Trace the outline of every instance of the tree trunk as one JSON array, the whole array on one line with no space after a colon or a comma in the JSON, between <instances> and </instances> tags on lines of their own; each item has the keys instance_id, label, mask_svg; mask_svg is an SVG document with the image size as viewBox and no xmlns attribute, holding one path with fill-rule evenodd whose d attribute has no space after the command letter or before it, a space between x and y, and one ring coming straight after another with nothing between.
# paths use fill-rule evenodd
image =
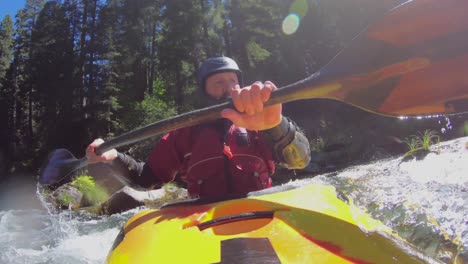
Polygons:
<instances>
[{"instance_id":1,"label":"tree trunk","mask_svg":"<svg viewBox=\"0 0 468 264\"><path fill-rule=\"evenodd\" d=\"M89 96L89 103L91 107L95 107L94 106L96 102L96 93L95 80L94 59L95 51L94 49L95 45L94 40L95 42L95 34L97 6L97 0L93 0L93 7L91 13L92 19L91 28L89 29L90 35L90 43L88 51L89 53L89 80L88 84ZM93 118L94 114L94 112L91 108L91 112L90 114Z\"/></svg>"},{"instance_id":2,"label":"tree trunk","mask_svg":"<svg viewBox=\"0 0 468 264\"><path fill-rule=\"evenodd\" d=\"M86 42L87 30L88 10L89 0L83 0L83 4L84 4L81 24L82 24L80 36L80 52L78 68L79 68L79 75L81 79L81 88L78 90L82 91L80 95L82 104L80 105L85 109L88 103L87 98L85 93L85 89L87 85L86 82ZM85 117L86 119L88 116L87 111L84 111Z\"/></svg>"},{"instance_id":3,"label":"tree trunk","mask_svg":"<svg viewBox=\"0 0 468 264\"><path fill-rule=\"evenodd\" d=\"M151 47L150 56L150 71L149 75L148 92L151 96L154 92L153 89L154 81L155 63L156 47L156 36L157 34L156 23L155 21L152 25Z\"/></svg>"}]
</instances>

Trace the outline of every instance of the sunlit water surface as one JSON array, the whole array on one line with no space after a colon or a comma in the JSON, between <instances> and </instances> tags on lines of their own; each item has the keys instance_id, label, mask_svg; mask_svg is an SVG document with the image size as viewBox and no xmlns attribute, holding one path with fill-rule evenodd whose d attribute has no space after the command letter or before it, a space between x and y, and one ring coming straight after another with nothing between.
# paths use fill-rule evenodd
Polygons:
<instances>
[{"instance_id":1,"label":"sunlit water surface","mask_svg":"<svg viewBox=\"0 0 468 264\"><path fill-rule=\"evenodd\" d=\"M403 237L420 248L428 255L450 264L457 258L468 264L468 151L465 145L468 139L464 138L439 147L440 154L429 154L424 160L414 160L402 163L400 158L379 161L366 165L352 167L342 171L290 183L299 186L311 183L322 183L332 185L350 198L357 205L368 210L372 215L394 229ZM85 213L67 212L54 213L45 210L18 210L0 211L0 263L55 263L59 264L76 263L103 263L116 235L121 227L138 209L107 217L96 217Z\"/></svg>"}]
</instances>

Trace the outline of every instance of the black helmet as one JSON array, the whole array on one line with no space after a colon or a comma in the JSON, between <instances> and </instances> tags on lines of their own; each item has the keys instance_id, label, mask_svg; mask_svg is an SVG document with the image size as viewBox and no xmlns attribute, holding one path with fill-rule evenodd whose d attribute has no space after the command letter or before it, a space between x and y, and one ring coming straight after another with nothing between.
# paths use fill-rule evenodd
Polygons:
<instances>
[{"instance_id":1,"label":"black helmet","mask_svg":"<svg viewBox=\"0 0 468 264\"><path fill-rule=\"evenodd\" d=\"M236 62L232 59L228 57L214 57L206 60L202 65L199 70L197 77L197 81L200 89L205 92L204 86L207 78L212 75L216 73L225 72L235 72L238 78L239 84L242 85L242 74Z\"/></svg>"}]
</instances>

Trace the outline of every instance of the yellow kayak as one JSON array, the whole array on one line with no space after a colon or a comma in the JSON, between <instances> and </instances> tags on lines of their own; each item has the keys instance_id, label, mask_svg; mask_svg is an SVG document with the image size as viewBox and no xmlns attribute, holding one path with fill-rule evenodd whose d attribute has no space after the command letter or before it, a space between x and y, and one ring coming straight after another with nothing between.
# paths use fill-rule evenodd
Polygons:
<instances>
[{"instance_id":1,"label":"yellow kayak","mask_svg":"<svg viewBox=\"0 0 468 264\"><path fill-rule=\"evenodd\" d=\"M275 189L243 198L207 203L200 201L191 201L170 205L157 210L145 210L130 218L116 239L107 259L108 263L294 263L424 263L433 262L391 231L391 229L356 207L337 197L337 193L332 186L313 184L303 187L275 192Z\"/></svg>"}]
</instances>

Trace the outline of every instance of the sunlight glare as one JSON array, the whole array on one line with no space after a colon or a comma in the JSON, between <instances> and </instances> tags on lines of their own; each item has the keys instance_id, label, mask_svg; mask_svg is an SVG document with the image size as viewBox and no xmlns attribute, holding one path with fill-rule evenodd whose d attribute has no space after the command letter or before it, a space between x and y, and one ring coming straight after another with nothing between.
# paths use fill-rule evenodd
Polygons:
<instances>
[{"instance_id":1,"label":"sunlight glare","mask_svg":"<svg viewBox=\"0 0 468 264\"><path fill-rule=\"evenodd\" d=\"M306 0L295 0L291 5L289 9L289 15L284 18L282 25L282 30L284 34L289 35L290 35L296 32L299 27L301 19L305 17L307 14L309 8L308 1Z\"/></svg>"},{"instance_id":2,"label":"sunlight glare","mask_svg":"<svg viewBox=\"0 0 468 264\"><path fill-rule=\"evenodd\" d=\"M292 13L294 14L290 14L283 20L282 27L283 34L290 35L296 32L298 28L300 23L300 19L299 15Z\"/></svg>"}]
</instances>

